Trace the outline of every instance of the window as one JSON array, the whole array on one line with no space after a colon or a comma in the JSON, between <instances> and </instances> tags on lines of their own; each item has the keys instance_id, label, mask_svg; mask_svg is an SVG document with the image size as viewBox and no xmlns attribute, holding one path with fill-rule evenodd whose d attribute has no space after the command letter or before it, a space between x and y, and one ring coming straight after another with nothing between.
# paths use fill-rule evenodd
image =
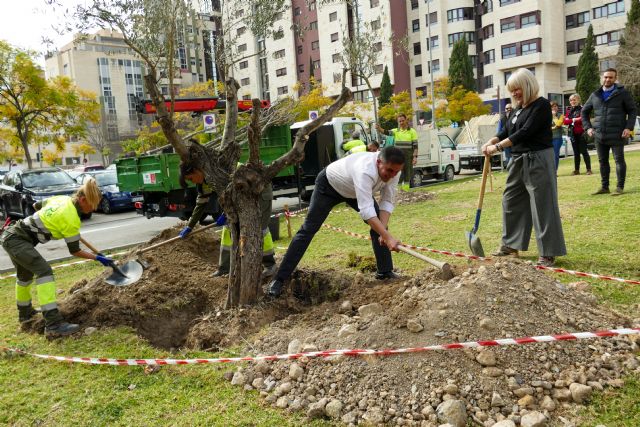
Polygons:
<instances>
[{"instance_id":1,"label":"window","mask_svg":"<svg viewBox=\"0 0 640 427\"><path fill-rule=\"evenodd\" d=\"M285 50L283 49L274 52L273 56L275 59L284 58L285 56Z\"/></svg>"},{"instance_id":2,"label":"window","mask_svg":"<svg viewBox=\"0 0 640 427\"><path fill-rule=\"evenodd\" d=\"M530 54L539 52L538 51L538 45L537 41L533 40L535 41L523 42L522 41L521 48L521 54L524 55Z\"/></svg>"},{"instance_id":3,"label":"window","mask_svg":"<svg viewBox=\"0 0 640 427\"><path fill-rule=\"evenodd\" d=\"M283 38L284 37L284 33L283 29L279 29L278 31L274 32L273 37L274 40L278 40Z\"/></svg>"},{"instance_id":4,"label":"window","mask_svg":"<svg viewBox=\"0 0 640 427\"><path fill-rule=\"evenodd\" d=\"M483 88L485 89L494 87L493 86L493 75L487 75L489 76L484 76L483 81Z\"/></svg>"},{"instance_id":5,"label":"window","mask_svg":"<svg viewBox=\"0 0 640 427\"><path fill-rule=\"evenodd\" d=\"M493 1L491 0L486 0L480 3L483 9L482 12L484 14L488 13L493 11Z\"/></svg>"},{"instance_id":6,"label":"window","mask_svg":"<svg viewBox=\"0 0 640 427\"><path fill-rule=\"evenodd\" d=\"M464 20L469 20L473 19L473 8L469 7L462 8L452 9L447 11L447 22L451 23L452 22Z\"/></svg>"},{"instance_id":7,"label":"window","mask_svg":"<svg viewBox=\"0 0 640 427\"><path fill-rule=\"evenodd\" d=\"M374 73L377 74L382 74L384 69L384 65L382 64L376 64L374 67Z\"/></svg>"},{"instance_id":8,"label":"window","mask_svg":"<svg viewBox=\"0 0 640 427\"><path fill-rule=\"evenodd\" d=\"M432 36L431 39L431 43L428 43L427 48L428 51L429 49L429 47L434 49L439 47L439 36Z\"/></svg>"},{"instance_id":9,"label":"window","mask_svg":"<svg viewBox=\"0 0 640 427\"><path fill-rule=\"evenodd\" d=\"M502 19L501 22L501 31L502 33L515 30L516 28L516 17L509 17L511 18Z\"/></svg>"},{"instance_id":10,"label":"window","mask_svg":"<svg viewBox=\"0 0 640 427\"><path fill-rule=\"evenodd\" d=\"M482 38L484 39L488 39L494 37L494 25L492 24L489 25L482 28Z\"/></svg>"},{"instance_id":11,"label":"window","mask_svg":"<svg viewBox=\"0 0 640 427\"><path fill-rule=\"evenodd\" d=\"M318 28L318 26L317 21L314 21L309 24L309 29L312 30L317 30Z\"/></svg>"},{"instance_id":12,"label":"window","mask_svg":"<svg viewBox=\"0 0 640 427\"><path fill-rule=\"evenodd\" d=\"M536 12L524 15L521 16L520 27L523 28L531 26L534 26L538 24L537 16Z\"/></svg>"},{"instance_id":13,"label":"window","mask_svg":"<svg viewBox=\"0 0 640 427\"><path fill-rule=\"evenodd\" d=\"M298 67L298 71L299 73L303 73L304 71L304 64L299 64Z\"/></svg>"},{"instance_id":14,"label":"window","mask_svg":"<svg viewBox=\"0 0 640 427\"><path fill-rule=\"evenodd\" d=\"M416 19L412 20L412 31L415 32L419 31L420 30L420 26L419 19Z\"/></svg>"},{"instance_id":15,"label":"window","mask_svg":"<svg viewBox=\"0 0 640 427\"><path fill-rule=\"evenodd\" d=\"M495 62L495 50L491 49L493 50L485 51L483 54L483 63L486 64L490 64Z\"/></svg>"},{"instance_id":16,"label":"window","mask_svg":"<svg viewBox=\"0 0 640 427\"><path fill-rule=\"evenodd\" d=\"M244 10L242 9L238 9L240 10L236 10L235 15L236 18L242 17L244 13Z\"/></svg>"},{"instance_id":17,"label":"window","mask_svg":"<svg viewBox=\"0 0 640 427\"><path fill-rule=\"evenodd\" d=\"M515 3L520 2L520 0L500 0L500 6L504 6Z\"/></svg>"},{"instance_id":18,"label":"window","mask_svg":"<svg viewBox=\"0 0 640 427\"><path fill-rule=\"evenodd\" d=\"M246 86L250 84L250 79L248 78L245 78L241 79L241 84L242 86Z\"/></svg>"},{"instance_id":19,"label":"window","mask_svg":"<svg viewBox=\"0 0 640 427\"><path fill-rule=\"evenodd\" d=\"M294 10L294 16L297 16L301 15L302 11L301 13L301 9L300 7L296 7Z\"/></svg>"},{"instance_id":20,"label":"window","mask_svg":"<svg viewBox=\"0 0 640 427\"><path fill-rule=\"evenodd\" d=\"M414 73L415 77L421 77L422 75L422 65L420 64L418 64L414 66Z\"/></svg>"},{"instance_id":21,"label":"window","mask_svg":"<svg viewBox=\"0 0 640 427\"><path fill-rule=\"evenodd\" d=\"M330 22L336 21L337 19L337 12L332 12L331 14L330 12L329 18Z\"/></svg>"},{"instance_id":22,"label":"window","mask_svg":"<svg viewBox=\"0 0 640 427\"><path fill-rule=\"evenodd\" d=\"M277 77L284 76L287 74L287 69L285 68L279 68L281 69L276 69L276 75Z\"/></svg>"},{"instance_id":23,"label":"window","mask_svg":"<svg viewBox=\"0 0 640 427\"><path fill-rule=\"evenodd\" d=\"M382 50L382 42L378 42L373 45L373 51L376 52L381 52Z\"/></svg>"},{"instance_id":24,"label":"window","mask_svg":"<svg viewBox=\"0 0 640 427\"><path fill-rule=\"evenodd\" d=\"M246 60L239 62L239 67L240 69L244 69L248 68L248 61Z\"/></svg>"},{"instance_id":25,"label":"window","mask_svg":"<svg viewBox=\"0 0 640 427\"><path fill-rule=\"evenodd\" d=\"M247 49L247 44L242 44L238 46L238 52L245 52Z\"/></svg>"},{"instance_id":26,"label":"window","mask_svg":"<svg viewBox=\"0 0 640 427\"><path fill-rule=\"evenodd\" d=\"M317 41L312 41L311 46L311 50L318 50L319 48L319 41L315 40Z\"/></svg>"},{"instance_id":27,"label":"window","mask_svg":"<svg viewBox=\"0 0 640 427\"><path fill-rule=\"evenodd\" d=\"M516 56L516 47L515 43L510 45L502 46L502 59L510 58Z\"/></svg>"},{"instance_id":28,"label":"window","mask_svg":"<svg viewBox=\"0 0 640 427\"><path fill-rule=\"evenodd\" d=\"M371 22L371 30L374 31L378 31L381 27L381 23L380 19L377 19Z\"/></svg>"},{"instance_id":29,"label":"window","mask_svg":"<svg viewBox=\"0 0 640 427\"><path fill-rule=\"evenodd\" d=\"M246 31L246 27L243 26L243 27L238 28L237 31L237 36L239 36L243 35Z\"/></svg>"},{"instance_id":30,"label":"window","mask_svg":"<svg viewBox=\"0 0 640 427\"><path fill-rule=\"evenodd\" d=\"M604 59L599 62L599 69L601 73L608 69L609 68L614 68L616 67L616 63L614 59Z\"/></svg>"},{"instance_id":31,"label":"window","mask_svg":"<svg viewBox=\"0 0 640 427\"><path fill-rule=\"evenodd\" d=\"M370 0L370 7L373 8L378 7L379 5L379 0Z\"/></svg>"},{"instance_id":32,"label":"window","mask_svg":"<svg viewBox=\"0 0 640 427\"><path fill-rule=\"evenodd\" d=\"M439 59L438 59L428 62L428 67L429 73L434 73L439 71L440 69L440 64Z\"/></svg>"},{"instance_id":33,"label":"window","mask_svg":"<svg viewBox=\"0 0 640 427\"><path fill-rule=\"evenodd\" d=\"M613 2L605 5L601 7L597 7L593 9L593 19L604 18L610 16L615 16L623 14L625 10L624 5L624 0Z\"/></svg>"},{"instance_id":34,"label":"window","mask_svg":"<svg viewBox=\"0 0 640 427\"><path fill-rule=\"evenodd\" d=\"M421 53L421 43L419 42L417 42L413 44L413 54L416 55L420 55Z\"/></svg>"},{"instance_id":35,"label":"window","mask_svg":"<svg viewBox=\"0 0 640 427\"><path fill-rule=\"evenodd\" d=\"M587 12L582 12L572 15L566 16L566 29L579 27L589 23L590 21L590 12L586 11Z\"/></svg>"},{"instance_id":36,"label":"window","mask_svg":"<svg viewBox=\"0 0 640 427\"><path fill-rule=\"evenodd\" d=\"M475 32L460 32L458 33L449 34L448 37L448 41L449 47L453 46L454 43L464 38L469 44L475 43Z\"/></svg>"},{"instance_id":37,"label":"window","mask_svg":"<svg viewBox=\"0 0 640 427\"><path fill-rule=\"evenodd\" d=\"M426 19L426 25L429 26L435 24L437 24L438 21L437 16L437 12L433 12L431 13L425 17Z\"/></svg>"},{"instance_id":38,"label":"window","mask_svg":"<svg viewBox=\"0 0 640 427\"><path fill-rule=\"evenodd\" d=\"M411 0L411 9L414 10L419 8L419 4L418 0Z\"/></svg>"},{"instance_id":39,"label":"window","mask_svg":"<svg viewBox=\"0 0 640 427\"><path fill-rule=\"evenodd\" d=\"M314 70L316 69L320 69L320 60L315 60L317 61L313 61L312 64Z\"/></svg>"},{"instance_id":40,"label":"window","mask_svg":"<svg viewBox=\"0 0 640 427\"><path fill-rule=\"evenodd\" d=\"M288 94L288 88L287 86L277 87L277 94L279 95L283 95Z\"/></svg>"},{"instance_id":41,"label":"window","mask_svg":"<svg viewBox=\"0 0 640 427\"><path fill-rule=\"evenodd\" d=\"M585 44L586 39L582 38L584 39L575 40L567 42L566 47L566 51L567 55L572 54L580 53L583 49Z\"/></svg>"},{"instance_id":42,"label":"window","mask_svg":"<svg viewBox=\"0 0 640 427\"><path fill-rule=\"evenodd\" d=\"M300 45L298 46L297 47L297 54L299 55L303 53L303 47L304 46Z\"/></svg>"},{"instance_id":43,"label":"window","mask_svg":"<svg viewBox=\"0 0 640 427\"><path fill-rule=\"evenodd\" d=\"M332 33L330 37L331 41L331 42L335 42L338 41L339 37L338 33L336 32L337 33Z\"/></svg>"},{"instance_id":44,"label":"window","mask_svg":"<svg viewBox=\"0 0 640 427\"><path fill-rule=\"evenodd\" d=\"M619 44L619 40L621 35L621 31L612 31L604 34L596 35L595 40L596 40L595 45L615 45Z\"/></svg>"},{"instance_id":45,"label":"window","mask_svg":"<svg viewBox=\"0 0 640 427\"><path fill-rule=\"evenodd\" d=\"M311 11L317 10L316 9L316 0L309 2L308 6L308 10Z\"/></svg>"},{"instance_id":46,"label":"window","mask_svg":"<svg viewBox=\"0 0 640 427\"><path fill-rule=\"evenodd\" d=\"M576 80L576 78L577 66L571 66L567 67L567 80Z\"/></svg>"},{"instance_id":47,"label":"window","mask_svg":"<svg viewBox=\"0 0 640 427\"><path fill-rule=\"evenodd\" d=\"M341 55L340 53L336 53L332 55L332 62L335 63L340 63L341 61Z\"/></svg>"},{"instance_id":48,"label":"window","mask_svg":"<svg viewBox=\"0 0 640 427\"><path fill-rule=\"evenodd\" d=\"M333 82L336 83L340 83L342 80L342 74L340 73L333 73Z\"/></svg>"}]
</instances>

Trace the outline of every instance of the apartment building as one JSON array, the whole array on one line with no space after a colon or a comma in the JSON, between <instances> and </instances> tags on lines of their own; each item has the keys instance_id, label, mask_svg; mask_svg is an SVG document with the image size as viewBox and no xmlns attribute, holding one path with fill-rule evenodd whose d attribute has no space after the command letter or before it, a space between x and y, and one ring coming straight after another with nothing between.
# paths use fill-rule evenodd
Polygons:
<instances>
[{"instance_id":1,"label":"apartment building","mask_svg":"<svg viewBox=\"0 0 640 427\"><path fill-rule=\"evenodd\" d=\"M469 44L469 54L475 67L478 91L482 99L497 109L499 96L504 106L508 94L504 86L512 72L519 67L529 68L539 79L542 95L561 104L568 105L568 96L574 92L578 60L583 48L589 24L593 25L596 47L602 70L614 65L612 58L617 52L619 40L626 22L626 14L635 0L463 0L459 1L427 0L408 0L408 29L411 41L410 50L412 69L412 89L426 89L430 84L430 72L435 79L447 75L448 63L453 43L463 36ZM429 48L432 59L428 58Z\"/></svg>"},{"instance_id":2,"label":"apartment building","mask_svg":"<svg viewBox=\"0 0 640 427\"><path fill-rule=\"evenodd\" d=\"M385 65L388 66L391 80L397 91L411 90L407 55L400 53L399 40L406 32L406 9L398 6L397 0L361 0L353 3L345 2L323 5L308 0L292 0L290 6L275 23L273 36L261 41L240 24L230 28L239 59L233 66L234 76L241 86L239 94L241 98L248 99L256 96L273 101L286 96L297 96L308 91L311 78L326 87L325 95L338 96L342 87L343 54L345 38L353 37L357 31L375 31L380 37L374 48L379 60L369 81L376 92L379 87ZM372 97L363 79L347 74L347 85L354 93L354 98L359 101L367 101ZM240 19L245 12L241 2L228 2L231 18Z\"/></svg>"},{"instance_id":3,"label":"apartment building","mask_svg":"<svg viewBox=\"0 0 640 427\"><path fill-rule=\"evenodd\" d=\"M45 71L48 78L64 75L70 77L78 88L96 93L102 108L102 130L113 154L120 152L120 141L135 136L143 119L150 120L139 115L136 110L136 101L147 97L143 79L146 72L144 64L124 42L122 34L111 30L103 29L80 40L72 42L45 56ZM212 7L200 13L184 26L184 32L179 38L176 59L179 73L174 79L175 90L200 82L217 79L219 74L214 60L215 39L218 35L219 15L219 2L210 0ZM163 94L169 94L168 79L164 76L159 76Z\"/></svg>"}]
</instances>

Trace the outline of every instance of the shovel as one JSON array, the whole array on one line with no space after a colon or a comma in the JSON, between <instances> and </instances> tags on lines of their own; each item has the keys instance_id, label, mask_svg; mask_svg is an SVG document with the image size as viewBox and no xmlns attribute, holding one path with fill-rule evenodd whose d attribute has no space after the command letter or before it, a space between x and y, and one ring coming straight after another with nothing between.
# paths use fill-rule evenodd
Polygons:
<instances>
[{"instance_id":1,"label":"shovel","mask_svg":"<svg viewBox=\"0 0 640 427\"><path fill-rule=\"evenodd\" d=\"M138 281L142 275L143 271L142 265L136 261L131 260L119 267L115 262L110 265L114 272L104 281L113 286L126 286L134 283ZM80 241L95 254L99 254L98 250L81 237Z\"/></svg>"},{"instance_id":2,"label":"shovel","mask_svg":"<svg viewBox=\"0 0 640 427\"><path fill-rule=\"evenodd\" d=\"M485 155L480 192L478 200L478 205L476 213L474 227L470 232L466 232L466 237L469 243L470 249L475 256L484 257L485 255L480 239L476 235L479 227L482 208L487 178L490 170L491 164L490 156Z\"/></svg>"},{"instance_id":3,"label":"shovel","mask_svg":"<svg viewBox=\"0 0 640 427\"><path fill-rule=\"evenodd\" d=\"M179 241L184 239L177 235L176 237L168 239L162 242L140 249L136 253L139 255L174 242ZM214 223L198 228L195 230L190 232L187 236L187 238L192 235L199 233L211 228L218 226L215 222Z\"/></svg>"},{"instance_id":4,"label":"shovel","mask_svg":"<svg viewBox=\"0 0 640 427\"><path fill-rule=\"evenodd\" d=\"M441 279L448 280L454 277L450 264L445 262L441 262L426 256L406 247L407 246L399 245L397 247L399 250L417 258L427 262L436 267L440 269L441 274L440 275Z\"/></svg>"}]
</instances>

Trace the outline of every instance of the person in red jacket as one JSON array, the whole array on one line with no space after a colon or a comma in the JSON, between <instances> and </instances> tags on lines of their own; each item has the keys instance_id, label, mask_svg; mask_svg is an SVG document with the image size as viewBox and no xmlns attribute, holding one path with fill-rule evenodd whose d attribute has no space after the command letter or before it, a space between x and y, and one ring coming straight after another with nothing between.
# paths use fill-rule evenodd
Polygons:
<instances>
[{"instance_id":1,"label":"person in red jacket","mask_svg":"<svg viewBox=\"0 0 640 427\"><path fill-rule=\"evenodd\" d=\"M581 154L584 159L587 175L591 175L591 160L587 148L587 143L584 137L584 130L582 125L581 112L582 108L580 96L576 93L569 97L569 99L571 106L568 110L565 116L564 124L569 126L569 134L572 144L574 156L574 168L573 175L580 175L580 170Z\"/></svg>"}]
</instances>

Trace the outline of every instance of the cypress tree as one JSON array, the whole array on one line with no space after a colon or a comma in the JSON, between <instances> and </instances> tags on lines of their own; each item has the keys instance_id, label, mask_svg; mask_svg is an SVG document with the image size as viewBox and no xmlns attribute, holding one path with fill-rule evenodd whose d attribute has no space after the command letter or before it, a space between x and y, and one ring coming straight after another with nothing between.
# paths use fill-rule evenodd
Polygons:
<instances>
[{"instance_id":1,"label":"cypress tree","mask_svg":"<svg viewBox=\"0 0 640 427\"><path fill-rule=\"evenodd\" d=\"M456 86L461 86L468 91L475 91L475 80L473 72L473 67L471 62L471 58L468 53L468 45L465 39L463 38L454 43L451 55L448 73L450 90L453 90Z\"/></svg>"},{"instance_id":2,"label":"cypress tree","mask_svg":"<svg viewBox=\"0 0 640 427\"><path fill-rule=\"evenodd\" d=\"M598 61L598 56L595 51L593 29L591 24L588 29L588 33L585 42L584 48L580 57L577 68L576 81L576 91L580 96L583 103L587 100L591 93L598 89L600 86L600 79Z\"/></svg>"},{"instance_id":3,"label":"cypress tree","mask_svg":"<svg viewBox=\"0 0 640 427\"><path fill-rule=\"evenodd\" d=\"M379 108L390 103L393 92L391 83L388 71L388 67L385 65L381 81L379 95L378 100L378 104ZM392 119L385 119L379 116L379 124L385 129L391 129L397 126L396 120Z\"/></svg>"}]
</instances>

